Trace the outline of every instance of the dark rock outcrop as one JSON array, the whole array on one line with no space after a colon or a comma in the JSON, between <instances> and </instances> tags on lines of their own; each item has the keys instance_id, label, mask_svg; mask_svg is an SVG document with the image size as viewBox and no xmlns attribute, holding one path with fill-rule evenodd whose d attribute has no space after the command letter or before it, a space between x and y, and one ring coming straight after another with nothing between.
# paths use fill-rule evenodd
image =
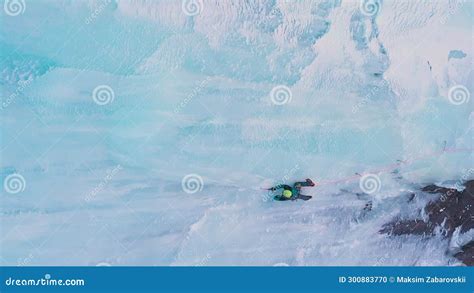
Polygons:
<instances>
[{"instance_id":1,"label":"dark rock outcrop","mask_svg":"<svg viewBox=\"0 0 474 293\"><path fill-rule=\"evenodd\" d=\"M391 235L423 235L428 237L433 235L437 231L441 233L447 238L451 237L457 228L461 234L474 228L474 180L466 181L464 190L460 192L455 189L446 188L433 185L428 185L421 189L422 192L441 194L439 198L428 203L421 213L424 214L423 220L420 213L420 219L396 219L384 225L379 232ZM467 265L474 266L474 240L462 246L460 251L453 255Z\"/></svg>"},{"instance_id":2,"label":"dark rock outcrop","mask_svg":"<svg viewBox=\"0 0 474 293\"><path fill-rule=\"evenodd\" d=\"M461 251L454 254L454 256L468 266L474 266L474 240L462 246Z\"/></svg>"}]
</instances>

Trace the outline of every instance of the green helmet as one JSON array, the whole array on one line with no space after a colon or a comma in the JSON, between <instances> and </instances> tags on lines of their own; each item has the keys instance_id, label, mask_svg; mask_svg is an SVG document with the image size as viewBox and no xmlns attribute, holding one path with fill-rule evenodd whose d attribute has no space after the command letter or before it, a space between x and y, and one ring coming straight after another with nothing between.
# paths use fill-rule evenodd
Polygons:
<instances>
[{"instance_id":1,"label":"green helmet","mask_svg":"<svg viewBox=\"0 0 474 293\"><path fill-rule=\"evenodd\" d=\"M290 190L283 190L283 195L282 193L283 197L284 197L288 199L292 197L292 191Z\"/></svg>"}]
</instances>

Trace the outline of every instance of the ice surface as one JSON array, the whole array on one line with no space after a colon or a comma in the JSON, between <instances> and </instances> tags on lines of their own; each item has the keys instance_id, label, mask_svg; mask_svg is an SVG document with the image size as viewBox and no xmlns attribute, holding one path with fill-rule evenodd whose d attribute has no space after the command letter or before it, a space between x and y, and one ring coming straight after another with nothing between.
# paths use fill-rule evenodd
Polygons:
<instances>
[{"instance_id":1,"label":"ice surface","mask_svg":"<svg viewBox=\"0 0 474 293\"><path fill-rule=\"evenodd\" d=\"M24 13L14 17L1 10L1 176L4 183L9 175L22 174L24 191L15 194L2 189L1 220L1 265L351 265L449 265L458 262L445 253L450 242L440 236L422 240L418 237L391 238L377 233L382 225L396 216L416 214L430 198L426 194L408 205L406 196L422 184L472 179L473 109L469 93L473 92L472 1L380 1L376 13L365 10L364 1L197 1L198 14L190 16L188 1L26 1ZM260 188L309 177L320 183L318 187L303 191L314 198L306 202L275 202ZM363 195L358 174L374 173L379 180L376 192ZM106 84L113 92L113 99L101 106L93 101L94 88ZM271 93L276 86L289 87L291 100L280 106L272 102ZM187 193L181 182L188 174L196 174L197 192ZM466 95L453 101L453 89L463 85ZM374 208L366 213L361 209L371 200Z\"/></svg>"}]
</instances>

